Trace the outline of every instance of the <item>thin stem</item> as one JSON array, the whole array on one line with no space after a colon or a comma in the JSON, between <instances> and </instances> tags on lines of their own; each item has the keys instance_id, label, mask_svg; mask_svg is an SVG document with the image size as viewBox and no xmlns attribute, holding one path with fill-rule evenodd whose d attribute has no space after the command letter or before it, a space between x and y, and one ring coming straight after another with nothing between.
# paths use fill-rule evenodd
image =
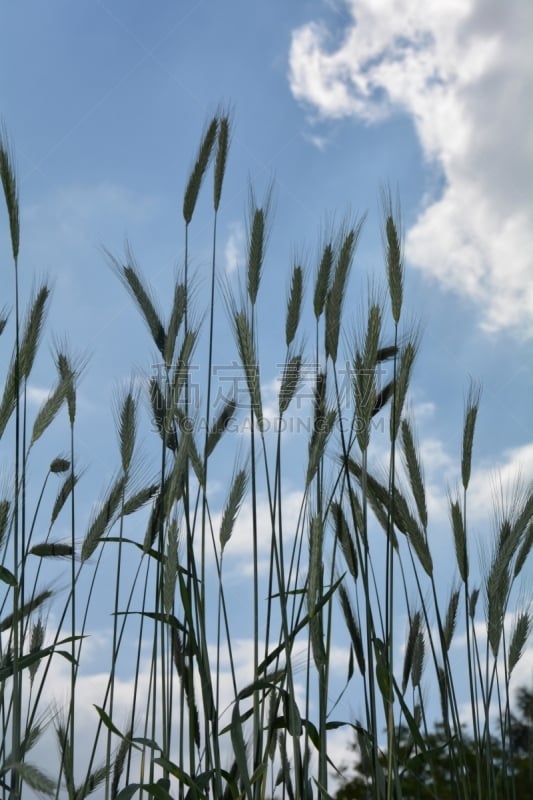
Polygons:
<instances>
[{"instance_id":1,"label":"thin stem","mask_svg":"<svg viewBox=\"0 0 533 800\"><path fill-rule=\"evenodd\" d=\"M15 481L14 504L13 549L13 572L15 583L13 590L13 704L12 731L12 757L15 763L20 760L21 728L21 684L19 666L19 659L21 643L19 639L21 621L19 617L20 600L19 595L19 561L23 555L20 551L19 532L19 491L20 457L20 377L20 331L19 298L18 261L16 257L14 261L15 277L15 385L16 398L15 415ZM14 797L18 797L19 787L19 776L16 770L11 771L11 792Z\"/></svg>"}]
</instances>

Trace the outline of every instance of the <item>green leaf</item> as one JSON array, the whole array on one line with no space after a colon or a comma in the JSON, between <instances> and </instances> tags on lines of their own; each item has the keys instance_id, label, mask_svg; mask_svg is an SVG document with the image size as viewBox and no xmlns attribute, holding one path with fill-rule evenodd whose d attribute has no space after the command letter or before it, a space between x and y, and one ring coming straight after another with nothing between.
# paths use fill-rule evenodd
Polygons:
<instances>
[{"instance_id":1,"label":"green leaf","mask_svg":"<svg viewBox=\"0 0 533 800\"><path fill-rule=\"evenodd\" d=\"M296 737L301 736L302 730L302 720L296 703L293 697L287 691L283 690L282 693L284 711L287 722L287 730L290 735Z\"/></svg>"},{"instance_id":2,"label":"green leaf","mask_svg":"<svg viewBox=\"0 0 533 800\"><path fill-rule=\"evenodd\" d=\"M203 789L207 785L212 773L204 773L193 778L182 770L173 762L163 756L154 759L154 764L160 766L176 778L182 783L195 790L195 796L197 800L207 800L206 795L200 793Z\"/></svg>"},{"instance_id":3,"label":"green leaf","mask_svg":"<svg viewBox=\"0 0 533 800\"><path fill-rule=\"evenodd\" d=\"M288 639L284 641L268 654L268 655L259 665L257 670L258 674L264 672L271 663L277 659L279 655L289 650L298 633L309 623L309 614L306 614L294 628L292 632L289 634ZM314 614L320 611L328 602L342 581L344 576L341 576L320 599L317 599L314 610Z\"/></svg>"},{"instance_id":4,"label":"green leaf","mask_svg":"<svg viewBox=\"0 0 533 800\"><path fill-rule=\"evenodd\" d=\"M149 795L153 797L157 800L169 800L170 796L168 791L162 783L158 782L154 784L145 784L143 788Z\"/></svg>"},{"instance_id":5,"label":"green leaf","mask_svg":"<svg viewBox=\"0 0 533 800\"><path fill-rule=\"evenodd\" d=\"M156 783L144 784L131 784L123 788L117 795L115 800L130 800L139 791L145 791L151 796L156 798L156 800L169 800L170 796L169 792L170 784L168 780L160 779Z\"/></svg>"},{"instance_id":6,"label":"green leaf","mask_svg":"<svg viewBox=\"0 0 533 800\"><path fill-rule=\"evenodd\" d=\"M0 581L4 582L10 586L15 587L17 586L17 581L14 575L6 568L0 565Z\"/></svg>"},{"instance_id":7,"label":"green leaf","mask_svg":"<svg viewBox=\"0 0 533 800\"><path fill-rule=\"evenodd\" d=\"M130 784L122 789L118 794L114 800L129 800L142 788L142 784Z\"/></svg>"},{"instance_id":8,"label":"green leaf","mask_svg":"<svg viewBox=\"0 0 533 800\"><path fill-rule=\"evenodd\" d=\"M79 640L86 637L78 636L73 637L69 637L45 648L23 656L18 661L18 667L19 671L27 668L41 659L55 654L62 656L72 663L76 663L70 652L56 649L58 645L64 644ZM12 663L0 669L0 683L13 675L13 665Z\"/></svg>"},{"instance_id":9,"label":"green leaf","mask_svg":"<svg viewBox=\"0 0 533 800\"><path fill-rule=\"evenodd\" d=\"M102 722L108 730L123 739L130 741L114 724L108 714L102 708L95 704L93 704Z\"/></svg>"},{"instance_id":10,"label":"green leaf","mask_svg":"<svg viewBox=\"0 0 533 800\"><path fill-rule=\"evenodd\" d=\"M322 785L316 778L312 778L320 791L320 797L322 797L326 799L327 800L334 800L334 797L327 792L327 791Z\"/></svg>"},{"instance_id":11,"label":"green leaf","mask_svg":"<svg viewBox=\"0 0 533 800\"><path fill-rule=\"evenodd\" d=\"M350 647L350 649L348 667L347 682L349 682L353 676L354 672L354 654L353 647Z\"/></svg>"},{"instance_id":12,"label":"green leaf","mask_svg":"<svg viewBox=\"0 0 533 800\"><path fill-rule=\"evenodd\" d=\"M242 725L239 710L239 703L238 699L235 703L232 714L232 722L230 734L239 776L248 799L252 800L253 796L248 767L247 757Z\"/></svg>"}]
</instances>

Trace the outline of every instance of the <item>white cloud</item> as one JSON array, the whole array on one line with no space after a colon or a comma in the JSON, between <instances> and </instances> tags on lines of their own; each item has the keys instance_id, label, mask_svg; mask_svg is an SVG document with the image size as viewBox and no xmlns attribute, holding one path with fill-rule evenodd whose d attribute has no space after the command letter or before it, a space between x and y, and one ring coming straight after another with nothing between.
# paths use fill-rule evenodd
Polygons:
<instances>
[{"instance_id":1,"label":"white cloud","mask_svg":"<svg viewBox=\"0 0 533 800\"><path fill-rule=\"evenodd\" d=\"M490 523L494 516L495 508L501 508L502 503L507 510L520 495L516 490L520 485L526 486L533 481L533 442L519 447L505 450L499 459L490 463L474 464L468 491L468 517L471 522L481 522ZM422 438L420 445L421 458L426 477L427 499L430 523L448 520L449 514L448 493L454 494L456 487L460 486L460 464L458 458L451 455L442 441L432 438Z\"/></svg>"},{"instance_id":2,"label":"white cloud","mask_svg":"<svg viewBox=\"0 0 533 800\"><path fill-rule=\"evenodd\" d=\"M29 404L39 407L47 400L51 392L51 388L46 388L30 385L27 387L26 394L27 400Z\"/></svg>"},{"instance_id":3,"label":"white cloud","mask_svg":"<svg viewBox=\"0 0 533 800\"><path fill-rule=\"evenodd\" d=\"M435 415L437 408L436 404L431 401L419 401L412 404L411 409L413 418L419 422L433 419Z\"/></svg>"},{"instance_id":4,"label":"white cloud","mask_svg":"<svg viewBox=\"0 0 533 800\"><path fill-rule=\"evenodd\" d=\"M304 138L317 148L319 151L324 151L329 143L328 137L316 134L304 133Z\"/></svg>"},{"instance_id":5,"label":"white cloud","mask_svg":"<svg viewBox=\"0 0 533 800\"><path fill-rule=\"evenodd\" d=\"M506 449L487 460L477 460L474 453L471 476L468 491L468 519L478 525L485 523L486 534L490 533L495 511L509 511L519 503L528 487L533 485L533 441L520 446ZM427 506L430 526L449 522L449 495L455 496L456 490L460 488L460 496L462 496L460 453L450 449L449 443L427 432L436 407L428 402L413 405L414 420L420 417L422 434L418 437L420 458L425 480ZM376 437L371 468L381 481L386 481L390 454L388 445L379 441ZM402 459L397 461L398 477L403 491L410 497L409 482ZM419 414L421 408L424 414Z\"/></svg>"},{"instance_id":6,"label":"white cloud","mask_svg":"<svg viewBox=\"0 0 533 800\"><path fill-rule=\"evenodd\" d=\"M252 540L253 518L251 501L247 498L243 504L236 521L232 535L225 549L225 559L231 559L238 558L238 575L241 579L252 574ZM286 490L282 497L284 540L287 545L291 545L296 533L303 500L303 492ZM268 560L271 550L271 536L272 532L270 510L267 497L258 497L256 515L258 523L258 551L260 560L265 559L264 565L268 566ZM218 534L222 512L213 516L214 531Z\"/></svg>"},{"instance_id":7,"label":"white cloud","mask_svg":"<svg viewBox=\"0 0 533 800\"><path fill-rule=\"evenodd\" d=\"M109 229L111 220L120 220L120 234L144 224L154 217L158 204L154 197L147 196L110 182L101 182L91 186L74 186L62 187L58 189L41 202L23 209L24 221L31 234L28 240L30 251L33 245L40 248L46 245L45 253L50 257L57 251L58 245L62 250L73 248L80 249L80 243L87 241L93 249L103 239L99 238Z\"/></svg>"},{"instance_id":8,"label":"white cloud","mask_svg":"<svg viewBox=\"0 0 533 800\"><path fill-rule=\"evenodd\" d=\"M482 327L488 331L508 329L522 337L533 336L533 283L531 279L533 243L533 217L529 184L532 165L530 79L533 69L533 52L526 32L531 28L531 5L524 3L503 4L490 0L464 2L435 0L345 0L352 19L336 39L324 23L313 21L293 31L289 68L290 87L296 99L310 105L323 118L358 117L368 123L377 123L397 111L410 114L426 158L441 169L446 184L440 196L428 196L414 226L406 234L406 255L410 263L451 290L473 301L479 308Z\"/></svg>"},{"instance_id":9,"label":"white cloud","mask_svg":"<svg viewBox=\"0 0 533 800\"><path fill-rule=\"evenodd\" d=\"M479 519L487 515L487 511L493 509L495 504L497 508L501 508L502 502L507 511L511 511L510 506L518 500L521 495L516 493L520 485L525 486L533 482L533 443L529 443L522 446L506 450L500 463L495 467L482 466L473 471L469 493L469 512Z\"/></svg>"},{"instance_id":10,"label":"white cloud","mask_svg":"<svg viewBox=\"0 0 533 800\"><path fill-rule=\"evenodd\" d=\"M224 249L225 258L226 274L231 275L241 268L245 260L244 248L245 242L245 233L243 224L240 222L234 222L229 225L229 235Z\"/></svg>"},{"instance_id":11,"label":"white cloud","mask_svg":"<svg viewBox=\"0 0 533 800\"><path fill-rule=\"evenodd\" d=\"M77 679L76 704L77 782L81 782L88 764L98 721L95 705L103 707L109 676L106 670L109 654L110 632L106 631L85 640L82 652L84 671ZM145 642L148 658L142 658L136 687L132 676L118 673L115 677L115 689L113 721L119 730L127 732L134 695L137 706L135 736L147 735L144 729L145 719L151 725L150 699L152 689L150 643L148 638ZM70 666L65 659L55 657L47 677L41 707L49 706L50 713L65 714L69 704ZM218 691L219 729L230 723L235 697L229 652L222 641L220 651ZM254 681L254 640L245 638L233 638L232 643L232 657L237 692ZM294 698L303 717L305 715L306 669L307 650L305 636L295 643L293 654ZM51 726L32 752L32 762L52 775L56 772L59 758L55 735ZM220 739L223 765L229 765L233 759L229 734ZM214 688L217 684L215 666L217 662L217 644L208 644ZM100 764L105 758L106 729L101 731L95 764ZM340 731L333 739L329 757L334 759L344 749ZM196 699L200 712L200 723L203 727L202 692L199 675L195 674ZM179 727L176 720L171 757L178 762ZM132 769L132 780L137 780L141 766L136 753ZM252 702L249 697L241 700L241 712L247 711ZM155 740L161 742L160 717L158 712ZM260 655L265 653L265 640L258 641ZM98 799L104 796L103 789L98 789L93 796ZM310 706L314 714L316 702L311 692ZM118 745L118 737L112 736L113 753ZM186 764L188 743L186 734L184 746ZM161 662L157 659L156 668L161 675ZM245 726L245 736L249 733L250 723ZM176 716L180 702L175 699ZM349 733L344 729L344 738L349 739ZM184 724L187 731L188 720L186 716ZM317 759L313 751L313 763ZM275 663L270 670L277 669ZM276 759L274 775L278 765Z\"/></svg>"}]
</instances>

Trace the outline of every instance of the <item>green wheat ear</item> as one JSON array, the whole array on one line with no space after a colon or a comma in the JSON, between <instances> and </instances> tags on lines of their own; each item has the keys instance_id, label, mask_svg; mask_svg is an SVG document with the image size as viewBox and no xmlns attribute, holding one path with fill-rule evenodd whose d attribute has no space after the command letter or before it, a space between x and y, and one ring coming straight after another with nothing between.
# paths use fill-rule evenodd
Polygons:
<instances>
[{"instance_id":1,"label":"green wheat ear","mask_svg":"<svg viewBox=\"0 0 533 800\"><path fill-rule=\"evenodd\" d=\"M317 321L323 313L330 284L330 277L333 264L334 252L332 242L328 242L324 247L317 273L313 301L313 307L315 316Z\"/></svg>"},{"instance_id":2,"label":"green wheat ear","mask_svg":"<svg viewBox=\"0 0 533 800\"><path fill-rule=\"evenodd\" d=\"M342 552L349 571L353 579L356 580L358 576L358 570L357 553L353 538L341 504L334 501L331 505L331 512L333 519L335 536L336 540L340 543Z\"/></svg>"},{"instance_id":3,"label":"green wheat ear","mask_svg":"<svg viewBox=\"0 0 533 800\"><path fill-rule=\"evenodd\" d=\"M302 354L290 355L285 364L278 397L278 410L281 417L289 406L300 384L302 361Z\"/></svg>"},{"instance_id":4,"label":"green wheat ear","mask_svg":"<svg viewBox=\"0 0 533 800\"><path fill-rule=\"evenodd\" d=\"M124 474L129 472L134 450L137 430L137 410L138 400L137 395L131 386L119 402L118 419L119 443L122 467Z\"/></svg>"},{"instance_id":5,"label":"green wheat ear","mask_svg":"<svg viewBox=\"0 0 533 800\"><path fill-rule=\"evenodd\" d=\"M126 253L126 263L122 264L106 250L105 253L110 263L120 280L124 284L136 303L143 317L152 337L153 341L162 357L165 358L166 335L161 316L157 309L152 290L145 285L131 251L128 246Z\"/></svg>"},{"instance_id":6,"label":"green wheat ear","mask_svg":"<svg viewBox=\"0 0 533 800\"><path fill-rule=\"evenodd\" d=\"M50 528L54 523L72 492L79 479L79 475L74 475L70 472L58 492L52 509L50 521Z\"/></svg>"},{"instance_id":7,"label":"green wheat ear","mask_svg":"<svg viewBox=\"0 0 533 800\"><path fill-rule=\"evenodd\" d=\"M22 380L29 378L34 362L45 321L50 291L46 284L42 284L35 292L30 303L30 307L23 325L19 353L19 367L17 371L16 354L13 354L5 381L3 394L0 404L0 439L16 407L17 395L21 389Z\"/></svg>"},{"instance_id":8,"label":"green wheat ear","mask_svg":"<svg viewBox=\"0 0 533 800\"><path fill-rule=\"evenodd\" d=\"M296 265L293 270L291 279L291 283L287 307L285 332L286 334L286 344L288 348L293 341L300 321L303 292L303 271L301 265Z\"/></svg>"},{"instance_id":9,"label":"green wheat ear","mask_svg":"<svg viewBox=\"0 0 533 800\"><path fill-rule=\"evenodd\" d=\"M159 484L150 484L126 498L121 510L121 516L127 516L133 514L149 502L155 498L159 490Z\"/></svg>"},{"instance_id":10,"label":"green wheat ear","mask_svg":"<svg viewBox=\"0 0 533 800\"><path fill-rule=\"evenodd\" d=\"M37 620L32 624L30 636L30 654L38 653L43 647L45 638L46 628L41 616L39 616ZM30 681L32 686L37 672L40 665L40 659L39 659L29 666ZM40 731L37 725L37 739ZM28 744L26 744L26 751L29 749Z\"/></svg>"},{"instance_id":11,"label":"green wheat ear","mask_svg":"<svg viewBox=\"0 0 533 800\"><path fill-rule=\"evenodd\" d=\"M48 540L46 542L38 543L34 545L30 548L29 553L40 558L69 558L74 554L74 550L72 546L68 544L60 542L55 542Z\"/></svg>"},{"instance_id":12,"label":"green wheat ear","mask_svg":"<svg viewBox=\"0 0 533 800\"><path fill-rule=\"evenodd\" d=\"M247 286L249 298L253 307L256 303L262 272L267 240L268 226L271 204L271 189L269 189L263 207L258 207L253 191L251 189L249 203L250 207L249 214L248 253Z\"/></svg>"},{"instance_id":13,"label":"green wheat ear","mask_svg":"<svg viewBox=\"0 0 533 800\"><path fill-rule=\"evenodd\" d=\"M469 572L467 543L466 534L463 517L459 501L450 499L449 504L450 508L450 512L457 564L460 576L463 582L466 582Z\"/></svg>"},{"instance_id":14,"label":"green wheat ear","mask_svg":"<svg viewBox=\"0 0 533 800\"><path fill-rule=\"evenodd\" d=\"M508 662L509 676L512 673L516 665L522 656L530 634L532 629L533 618L529 610L517 614L512 633L509 647Z\"/></svg>"},{"instance_id":15,"label":"green wheat ear","mask_svg":"<svg viewBox=\"0 0 533 800\"><path fill-rule=\"evenodd\" d=\"M402 692L405 693L409 680L412 675L416 649L421 627L422 620L420 611L416 611L411 618L405 651L402 675Z\"/></svg>"},{"instance_id":16,"label":"green wheat ear","mask_svg":"<svg viewBox=\"0 0 533 800\"><path fill-rule=\"evenodd\" d=\"M336 412L333 408L326 411L319 427L314 429L311 436L309 444L307 472L306 473L306 488L310 485L318 469L320 463L325 453L328 440L332 432L336 419Z\"/></svg>"},{"instance_id":17,"label":"green wheat ear","mask_svg":"<svg viewBox=\"0 0 533 800\"><path fill-rule=\"evenodd\" d=\"M352 266L354 253L365 218L363 216L356 224L347 230L342 229L339 236L338 252L334 274L326 300L325 343L326 354L335 363L337 359L338 342L339 338L343 304L345 296L348 277Z\"/></svg>"},{"instance_id":18,"label":"green wheat ear","mask_svg":"<svg viewBox=\"0 0 533 800\"><path fill-rule=\"evenodd\" d=\"M195 163L191 172L184 195L183 206L183 216L187 225L191 223L202 181L210 161L216 139L218 124L218 120L215 115L210 122L202 138Z\"/></svg>"},{"instance_id":19,"label":"green wheat ear","mask_svg":"<svg viewBox=\"0 0 533 800\"><path fill-rule=\"evenodd\" d=\"M424 477L419 451L415 438L411 421L405 417L401 423L401 428L403 451L411 488L413 496L415 500L420 521L424 530L427 530L428 522L428 518Z\"/></svg>"},{"instance_id":20,"label":"green wheat ear","mask_svg":"<svg viewBox=\"0 0 533 800\"><path fill-rule=\"evenodd\" d=\"M382 192L382 205L385 224L385 246L388 284L393 320L397 326L400 318L403 300L404 268L401 248L401 223L399 207L399 202L394 210L390 190Z\"/></svg>"},{"instance_id":21,"label":"green wheat ear","mask_svg":"<svg viewBox=\"0 0 533 800\"><path fill-rule=\"evenodd\" d=\"M35 419L30 440L30 447L40 438L56 417L67 398L67 393L71 382L69 376L65 379L61 379L54 390L51 392L39 410Z\"/></svg>"},{"instance_id":22,"label":"green wheat ear","mask_svg":"<svg viewBox=\"0 0 533 800\"><path fill-rule=\"evenodd\" d=\"M413 660L411 672L411 682L413 687L415 688L420 686L425 660L425 641L423 629L422 629L418 631L413 654Z\"/></svg>"},{"instance_id":23,"label":"green wheat ear","mask_svg":"<svg viewBox=\"0 0 533 800\"><path fill-rule=\"evenodd\" d=\"M11 505L9 500L4 498L0 500L0 549L4 542L5 535L10 519L10 511Z\"/></svg>"},{"instance_id":24,"label":"green wheat ear","mask_svg":"<svg viewBox=\"0 0 533 800\"><path fill-rule=\"evenodd\" d=\"M235 474L224 510L220 527L219 539L222 552L231 537L235 523L245 495L248 482L248 469L241 469Z\"/></svg>"},{"instance_id":25,"label":"green wheat ear","mask_svg":"<svg viewBox=\"0 0 533 800\"><path fill-rule=\"evenodd\" d=\"M219 116L217 148L214 175L214 207L216 213L219 207L224 177L225 175L231 132L229 114L223 114Z\"/></svg>"},{"instance_id":26,"label":"green wheat ear","mask_svg":"<svg viewBox=\"0 0 533 800\"><path fill-rule=\"evenodd\" d=\"M82 544L81 555L82 562L86 561L93 553L109 528L114 522L120 502L122 498L126 483L126 479L124 475L120 475L109 487L101 508L92 516L86 536Z\"/></svg>"},{"instance_id":27,"label":"green wheat ear","mask_svg":"<svg viewBox=\"0 0 533 800\"><path fill-rule=\"evenodd\" d=\"M449 651L456 627L458 606L460 594L460 590L455 590L451 593L446 613L443 634L444 644L446 651Z\"/></svg>"},{"instance_id":28,"label":"green wheat ear","mask_svg":"<svg viewBox=\"0 0 533 800\"><path fill-rule=\"evenodd\" d=\"M168 615L173 609L178 566L179 531L177 521L174 516L167 527L167 543L163 573L163 589L162 593L164 613Z\"/></svg>"},{"instance_id":29,"label":"green wheat ear","mask_svg":"<svg viewBox=\"0 0 533 800\"><path fill-rule=\"evenodd\" d=\"M342 582L339 586L339 595L341 606L350 637L360 672L365 675L366 668L363 643L359 625L353 610L349 597Z\"/></svg>"},{"instance_id":30,"label":"green wheat ear","mask_svg":"<svg viewBox=\"0 0 533 800\"><path fill-rule=\"evenodd\" d=\"M0 335L2 334L8 321L9 315L9 314L6 308L4 307L0 312Z\"/></svg>"},{"instance_id":31,"label":"green wheat ear","mask_svg":"<svg viewBox=\"0 0 533 800\"><path fill-rule=\"evenodd\" d=\"M87 359L83 357L79 357L75 358L70 355L69 350L68 343L64 342L56 342L54 347L56 366L61 380L66 382L66 395L68 414L71 427L75 423L77 404L77 383L86 366Z\"/></svg>"},{"instance_id":32,"label":"green wheat ear","mask_svg":"<svg viewBox=\"0 0 533 800\"><path fill-rule=\"evenodd\" d=\"M492 652L495 657L498 655L503 629L505 606L510 586L509 554L505 547L498 547L495 553L488 573L486 577L485 588L487 603L487 635Z\"/></svg>"},{"instance_id":33,"label":"green wheat ear","mask_svg":"<svg viewBox=\"0 0 533 800\"><path fill-rule=\"evenodd\" d=\"M376 373L377 357L382 326L382 315L381 308L377 303L373 303L370 307L368 315L367 328L364 340L356 351L354 367L354 392L356 405L357 439L362 452L368 449L370 438L370 425L372 417L378 408L378 402L376 382Z\"/></svg>"},{"instance_id":34,"label":"green wheat ear","mask_svg":"<svg viewBox=\"0 0 533 800\"><path fill-rule=\"evenodd\" d=\"M131 741L133 734L133 727L131 724L126 734L121 740L114 760L111 787L111 798L113 800L117 797L119 790L119 786L126 762L126 758L132 746Z\"/></svg>"},{"instance_id":35,"label":"green wheat ear","mask_svg":"<svg viewBox=\"0 0 533 800\"><path fill-rule=\"evenodd\" d=\"M399 429L401 419L416 355L417 349L417 342L416 339L407 342L407 343L400 353L400 363L398 371L393 410L390 417L390 433L391 441L396 439Z\"/></svg>"},{"instance_id":36,"label":"green wheat ear","mask_svg":"<svg viewBox=\"0 0 533 800\"><path fill-rule=\"evenodd\" d=\"M0 634L10 629L14 623L19 624L21 620L26 617L45 603L53 596L53 591L46 589L37 594L21 608L18 609L18 614L15 620L14 614L10 614L4 617L0 622Z\"/></svg>"},{"instance_id":37,"label":"green wheat ear","mask_svg":"<svg viewBox=\"0 0 533 800\"><path fill-rule=\"evenodd\" d=\"M475 427L479 406L481 390L479 386L471 382L466 403L463 434L462 447L461 473L463 486L466 491L470 482L473 443Z\"/></svg>"},{"instance_id":38,"label":"green wheat ear","mask_svg":"<svg viewBox=\"0 0 533 800\"><path fill-rule=\"evenodd\" d=\"M516 578L521 571L533 547L533 522L531 522L525 532L522 543L518 551L515 561L513 577Z\"/></svg>"},{"instance_id":39,"label":"green wheat ear","mask_svg":"<svg viewBox=\"0 0 533 800\"><path fill-rule=\"evenodd\" d=\"M323 541L324 527L323 522L319 515L313 515L309 524L309 561L307 585L307 602L308 606L311 647L315 664L319 669L326 663L327 659L324 642L324 634L322 620L322 614L316 610L322 595L323 572Z\"/></svg>"},{"instance_id":40,"label":"green wheat ear","mask_svg":"<svg viewBox=\"0 0 533 800\"><path fill-rule=\"evenodd\" d=\"M26 762L17 762L9 761L4 764L5 769L8 769L17 773L18 775L26 785L37 793L46 796L53 796L56 789L56 781L47 776L41 769L30 763Z\"/></svg>"},{"instance_id":41,"label":"green wheat ear","mask_svg":"<svg viewBox=\"0 0 533 800\"><path fill-rule=\"evenodd\" d=\"M256 351L254 339L252 333L251 323L247 312L233 309L233 321L236 339L241 363L245 372L247 386L254 412L257 419L260 430L263 428L263 416L260 381L259 366L256 355Z\"/></svg>"},{"instance_id":42,"label":"green wheat ear","mask_svg":"<svg viewBox=\"0 0 533 800\"><path fill-rule=\"evenodd\" d=\"M213 422L208 432L206 447L206 458L211 454L219 442L234 416L238 404L234 398L230 398L225 403L217 418Z\"/></svg>"},{"instance_id":43,"label":"green wheat ear","mask_svg":"<svg viewBox=\"0 0 533 800\"><path fill-rule=\"evenodd\" d=\"M18 259L20 240L20 226L18 194L13 159L6 132L0 129L0 176L7 208L9 221L11 242L13 258L16 265Z\"/></svg>"},{"instance_id":44,"label":"green wheat ear","mask_svg":"<svg viewBox=\"0 0 533 800\"><path fill-rule=\"evenodd\" d=\"M177 337L183 321L184 321L187 303L187 290L185 284L177 282L175 286L173 302L170 318L168 324L164 353L164 358L165 364L171 364L174 358Z\"/></svg>"}]
</instances>

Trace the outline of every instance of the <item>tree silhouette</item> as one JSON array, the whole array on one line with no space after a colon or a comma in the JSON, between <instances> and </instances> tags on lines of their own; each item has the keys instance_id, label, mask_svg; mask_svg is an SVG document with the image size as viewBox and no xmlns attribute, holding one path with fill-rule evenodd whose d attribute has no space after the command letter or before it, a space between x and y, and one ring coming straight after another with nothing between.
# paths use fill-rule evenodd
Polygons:
<instances>
[{"instance_id":1,"label":"tree silhouette","mask_svg":"<svg viewBox=\"0 0 533 800\"><path fill-rule=\"evenodd\" d=\"M397 744L397 757L400 768L400 786L402 800L453 800L465 796L481 800L505 798L516 800L529 800L533 795L533 689L522 687L516 692L516 708L519 716L510 713L507 737L503 741L493 736L481 747L477 746L472 736L465 731L461 743L449 739L441 722L423 739L427 749L423 753L417 750L408 728L399 727ZM335 795L336 800L368 800L379 797L379 790L372 780L373 769L367 753L362 752L361 744L353 744L357 755L356 774L345 781ZM460 788L456 784L457 766L452 767L452 759L456 760L464 777L464 783ZM380 758L381 765L386 775L387 754L382 752Z\"/></svg>"}]
</instances>

